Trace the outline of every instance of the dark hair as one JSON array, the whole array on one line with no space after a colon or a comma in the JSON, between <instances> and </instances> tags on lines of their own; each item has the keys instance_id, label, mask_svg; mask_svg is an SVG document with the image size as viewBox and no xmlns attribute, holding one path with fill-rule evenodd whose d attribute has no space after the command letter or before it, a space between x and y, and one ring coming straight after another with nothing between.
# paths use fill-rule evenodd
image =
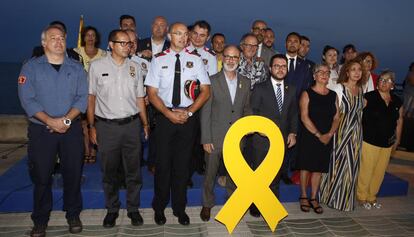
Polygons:
<instances>
[{"instance_id":1,"label":"dark hair","mask_svg":"<svg viewBox=\"0 0 414 237\"><path fill-rule=\"evenodd\" d=\"M120 19L119 24L121 26L123 20L127 19L131 19L134 23L135 25L136 23L135 18L133 16L129 15L121 15L119 19Z\"/></svg>"},{"instance_id":2,"label":"dark hair","mask_svg":"<svg viewBox=\"0 0 414 237\"><path fill-rule=\"evenodd\" d=\"M288 38L291 36L295 36L299 38L300 41L301 35L299 33L295 32L293 32L289 33L286 37L285 42L287 42Z\"/></svg>"},{"instance_id":3,"label":"dark hair","mask_svg":"<svg viewBox=\"0 0 414 237\"><path fill-rule=\"evenodd\" d=\"M66 34L67 33L67 29L64 23L60 21L56 20L57 21L53 21L49 23L49 26L58 25L60 25L61 26L63 31L65 32L62 32Z\"/></svg>"},{"instance_id":4,"label":"dark hair","mask_svg":"<svg viewBox=\"0 0 414 237\"><path fill-rule=\"evenodd\" d=\"M342 52L344 55L348 50L352 50L356 52L357 52L357 51L356 47L352 44L348 44L344 46ZM345 62L345 58L343 54L340 61L341 64L344 64Z\"/></svg>"},{"instance_id":5,"label":"dark hair","mask_svg":"<svg viewBox=\"0 0 414 237\"><path fill-rule=\"evenodd\" d=\"M101 40L100 34L95 27L91 26L87 26L83 28L81 32L81 46L85 46L85 41L84 39L87 32L91 30L95 32L96 38L96 40L94 46L95 48L99 48L100 42L100 38Z\"/></svg>"},{"instance_id":6,"label":"dark hair","mask_svg":"<svg viewBox=\"0 0 414 237\"><path fill-rule=\"evenodd\" d=\"M324 55L330 50L334 50L338 53L336 54L339 54L339 52L335 47L328 45L326 45L323 50L322 56L323 55Z\"/></svg>"},{"instance_id":7,"label":"dark hair","mask_svg":"<svg viewBox=\"0 0 414 237\"><path fill-rule=\"evenodd\" d=\"M357 83L358 86L362 86L364 82L363 78L365 78L365 73L362 69L362 65L360 61L356 59L353 59L345 63L341 69L339 76L338 80L337 78L337 83L343 83L348 82L349 79L348 74L347 74L352 65L357 64L361 65L361 69L362 73L361 78Z\"/></svg>"},{"instance_id":8,"label":"dark hair","mask_svg":"<svg viewBox=\"0 0 414 237\"><path fill-rule=\"evenodd\" d=\"M307 36L301 35L300 38L300 42L302 42L304 40L310 42L311 42L309 38Z\"/></svg>"},{"instance_id":9,"label":"dark hair","mask_svg":"<svg viewBox=\"0 0 414 237\"><path fill-rule=\"evenodd\" d=\"M269 27L264 30L266 31L271 31L274 35L274 32L272 28Z\"/></svg>"},{"instance_id":10,"label":"dark hair","mask_svg":"<svg viewBox=\"0 0 414 237\"><path fill-rule=\"evenodd\" d=\"M115 41L116 41L117 34L122 33L126 33L126 31L118 29L114 29L116 30L112 30L109 34L108 38L108 42Z\"/></svg>"},{"instance_id":11,"label":"dark hair","mask_svg":"<svg viewBox=\"0 0 414 237\"><path fill-rule=\"evenodd\" d=\"M224 38L225 40L225 35L221 33L216 33L212 36L211 41L215 40L214 39L214 38L220 36Z\"/></svg>"},{"instance_id":12,"label":"dark hair","mask_svg":"<svg viewBox=\"0 0 414 237\"><path fill-rule=\"evenodd\" d=\"M362 61L366 59L369 55L372 59L372 66L370 70L371 71L378 67L378 62L374 55L370 52L362 52L358 54L356 58L358 60L362 63Z\"/></svg>"},{"instance_id":13,"label":"dark hair","mask_svg":"<svg viewBox=\"0 0 414 237\"><path fill-rule=\"evenodd\" d=\"M285 63L288 63L288 60L285 54L276 54L272 56L270 60L269 67L272 67L273 61L278 58L279 59L283 59L287 62Z\"/></svg>"},{"instance_id":14,"label":"dark hair","mask_svg":"<svg viewBox=\"0 0 414 237\"><path fill-rule=\"evenodd\" d=\"M192 31L193 30L195 26L199 26L198 27L203 29L207 29L207 33L210 34L211 28L210 24L206 21L204 20L200 20L198 21L197 21L192 25L190 30Z\"/></svg>"}]
</instances>

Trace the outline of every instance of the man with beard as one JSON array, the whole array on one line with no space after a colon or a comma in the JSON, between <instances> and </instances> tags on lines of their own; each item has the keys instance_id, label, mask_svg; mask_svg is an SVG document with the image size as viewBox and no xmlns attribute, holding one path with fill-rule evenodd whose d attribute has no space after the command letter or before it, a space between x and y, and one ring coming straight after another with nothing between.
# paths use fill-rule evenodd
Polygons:
<instances>
[{"instance_id":1,"label":"man with beard","mask_svg":"<svg viewBox=\"0 0 414 237\"><path fill-rule=\"evenodd\" d=\"M266 47L271 50L273 54L275 54L277 53L275 49L274 50L275 35L274 31L270 28L266 28L264 36L264 38L263 42Z\"/></svg>"},{"instance_id":2,"label":"man with beard","mask_svg":"<svg viewBox=\"0 0 414 237\"><path fill-rule=\"evenodd\" d=\"M240 52L236 46L230 45L225 47L223 55L224 60L223 65L224 70L210 77L211 85L211 95L208 101L203 107L201 111L201 142L207 155L205 156L206 164L206 170L203 188L203 207L200 213L200 218L204 221L209 221L211 209L215 203L214 186L215 180L222 158L222 150L225 135L232 124L238 119L251 113L249 104L250 102L250 81L245 77L237 73L237 69L240 58Z\"/></svg>"},{"instance_id":3,"label":"man with beard","mask_svg":"<svg viewBox=\"0 0 414 237\"><path fill-rule=\"evenodd\" d=\"M152 61L145 83L149 100L157 110L156 118L157 126L155 133L157 148L154 181L154 196L152 204L154 211L154 220L159 225L163 225L167 222L164 211L169 202L171 195L173 214L178 217L178 222L183 225L190 225L190 220L185 211L187 200L187 183L189 175L191 157L195 136L197 121L194 116L208 99L210 94L210 82L202 60L199 56L186 50L188 35L187 26L182 23L175 23L170 28L168 35L171 43L170 48L155 56ZM185 85L195 85L198 79L200 94L195 98L193 91L185 91Z\"/></svg>"},{"instance_id":4,"label":"man with beard","mask_svg":"<svg viewBox=\"0 0 414 237\"><path fill-rule=\"evenodd\" d=\"M311 66L312 71L315 64L314 62L306 57L308 55L310 48L310 40L307 36L301 35L300 38L300 46L298 52L298 56L307 63Z\"/></svg>"},{"instance_id":5,"label":"man with beard","mask_svg":"<svg viewBox=\"0 0 414 237\"><path fill-rule=\"evenodd\" d=\"M168 23L165 17L161 16L158 16L154 18L151 28L152 33L151 37L139 40L138 46L138 50L144 59L151 61L152 57L157 54L169 48L170 43L166 37L168 29Z\"/></svg>"},{"instance_id":6,"label":"man with beard","mask_svg":"<svg viewBox=\"0 0 414 237\"><path fill-rule=\"evenodd\" d=\"M215 33L212 37L211 42L212 48L215 54L216 54L217 64L218 71L220 71L222 70L223 62L223 52L225 45L225 38L224 34L220 33Z\"/></svg>"},{"instance_id":7,"label":"man with beard","mask_svg":"<svg viewBox=\"0 0 414 237\"><path fill-rule=\"evenodd\" d=\"M251 105L253 114L265 117L271 119L280 129L286 145L285 144L286 149L293 147L296 143L296 135L298 123L298 107L295 90L295 86L287 84L285 80L287 75L287 68L288 68L286 55L277 54L272 57L269 69L271 74L269 80L267 80L263 83L256 85L252 92L251 99ZM259 166L265 157L269 148L269 139L258 134L254 134L252 139L253 149L253 156L254 160L252 169L256 169ZM270 186L275 195L279 197L279 184L281 176L281 172L280 171ZM251 205L250 212L251 216L259 217L260 213L255 205Z\"/></svg>"},{"instance_id":8,"label":"man with beard","mask_svg":"<svg viewBox=\"0 0 414 237\"><path fill-rule=\"evenodd\" d=\"M257 56L263 59L265 63L265 65L269 65L269 64L271 57L275 54L270 49L265 46L263 42L265 37L265 33L267 28L267 23L262 20L257 20L253 22L252 26L251 31L256 37L258 41L258 43Z\"/></svg>"}]
</instances>

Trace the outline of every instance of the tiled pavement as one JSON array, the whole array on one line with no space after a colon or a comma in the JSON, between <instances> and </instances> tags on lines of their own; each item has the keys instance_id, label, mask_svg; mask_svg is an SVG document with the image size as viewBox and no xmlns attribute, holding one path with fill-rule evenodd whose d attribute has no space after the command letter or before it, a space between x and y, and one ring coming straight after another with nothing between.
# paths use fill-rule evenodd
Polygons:
<instances>
[{"instance_id":1,"label":"tiled pavement","mask_svg":"<svg viewBox=\"0 0 414 237\"><path fill-rule=\"evenodd\" d=\"M325 212L321 215L313 213L304 213L300 211L298 203L283 203L289 214L277 227L276 231L272 233L262 218L255 218L246 214L234 231L231 236L332 236L414 236L414 190L413 186L414 168L414 160L403 161L399 160L391 163L388 170L410 181L409 196L380 198L379 202L383 203L383 208L378 210L366 210L358 206L354 212L340 212L323 206ZM153 220L153 211L149 209L141 209L145 225L139 227L132 227L125 210L121 210L116 227L111 229L102 228L102 221L106 210L99 209L84 210L81 215L84 226L84 231L76 235L69 235L63 211L53 211L47 232L47 236L106 236L110 237L121 236L211 236L230 236L223 225L216 221L202 222L199 217L200 207L186 208L192 223L188 226L182 226L178 224L177 218L172 215L171 209L166 209L167 222L166 226L157 226ZM29 213L1 213L0 218L0 236L10 237L15 236L28 236L32 224ZM212 216L216 215L220 207L215 207L212 212Z\"/></svg>"}]
</instances>

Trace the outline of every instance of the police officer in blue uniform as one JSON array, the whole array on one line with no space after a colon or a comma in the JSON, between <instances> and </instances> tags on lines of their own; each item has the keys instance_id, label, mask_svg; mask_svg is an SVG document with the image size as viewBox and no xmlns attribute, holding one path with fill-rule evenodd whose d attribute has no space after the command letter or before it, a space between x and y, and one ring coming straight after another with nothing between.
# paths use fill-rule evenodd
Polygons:
<instances>
[{"instance_id":1,"label":"police officer in blue uniform","mask_svg":"<svg viewBox=\"0 0 414 237\"><path fill-rule=\"evenodd\" d=\"M29 235L38 237L45 236L46 230L53 204L52 195L52 173L58 154L61 162L61 172L63 179L63 209L66 213L70 233L78 233L82 231L82 225L79 216L82 209L81 184L81 179L83 160L83 136L79 114L85 112L87 104L87 83L86 74L81 64L67 57L66 52L66 36L62 29L53 25L46 28L42 33L41 37L45 55L31 60L24 64L18 80L18 93L23 108L29 118L28 136L29 140L28 147L28 163L30 176L34 186L33 191L33 211L31 217L35 225Z\"/></svg>"},{"instance_id":2,"label":"police officer in blue uniform","mask_svg":"<svg viewBox=\"0 0 414 237\"><path fill-rule=\"evenodd\" d=\"M158 111L156 116L157 126L155 140L157 146L154 183L154 195L152 206L155 212L154 219L157 224L162 225L166 222L164 211L169 201L171 193L173 214L178 217L179 224L187 225L191 222L185 211L187 189L186 185L189 176L191 155L195 137L196 121L193 116L209 98L210 92L210 82L202 60L198 55L192 53L185 49L188 37L188 29L183 23L174 23L170 28L168 35L171 42L170 48L157 55L153 59L145 81L148 96L151 103ZM196 80L200 83L200 94L195 99L193 91L185 91L185 85L195 83Z\"/></svg>"}]
</instances>

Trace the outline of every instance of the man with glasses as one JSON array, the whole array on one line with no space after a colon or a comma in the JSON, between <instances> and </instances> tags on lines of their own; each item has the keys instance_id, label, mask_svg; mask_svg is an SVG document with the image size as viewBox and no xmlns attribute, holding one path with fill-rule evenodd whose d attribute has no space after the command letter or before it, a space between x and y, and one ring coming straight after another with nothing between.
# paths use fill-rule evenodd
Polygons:
<instances>
[{"instance_id":1,"label":"man with glasses","mask_svg":"<svg viewBox=\"0 0 414 237\"><path fill-rule=\"evenodd\" d=\"M203 187L203 207L200 213L200 218L204 221L209 221L211 209L215 203L214 186L216 177L222 158L222 150L225 135L232 124L237 120L242 117L250 114L250 81L245 77L237 73L237 69L240 58L240 51L236 46L230 45L225 47L223 55L223 70L211 77L211 95L208 101L203 107L201 111L201 142L206 153L206 172Z\"/></svg>"},{"instance_id":2,"label":"man with glasses","mask_svg":"<svg viewBox=\"0 0 414 237\"><path fill-rule=\"evenodd\" d=\"M287 84L285 80L288 69L287 59L285 55L277 54L272 57L269 67L270 73L270 79L256 86L252 92L251 99L251 105L253 114L265 117L271 119L280 129L285 142L285 150L292 147L296 144L296 137L298 122L298 107L297 100L295 95L296 91L295 86ZM254 160L252 169L257 169L265 157L269 148L269 142L267 138L255 133L252 140L253 148L253 156ZM281 172L279 172L270 187L277 197L279 197L279 184L281 177ZM260 214L256 206L252 205L250 209L250 214L259 218Z\"/></svg>"},{"instance_id":3,"label":"man with glasses","mask_svg":"<svg viewBox=\"0 0 414 237\"><path fill-rule=\"evenodd\" d=\"M217 61L215 53L211 50L205 46L210 37L211 28L208 22L202 20L194 23L192 26L189 37L190 42L187 48L188 51L193 52L200 55L201 58L209 75L213 75L217 73Z\"/></svg>"},{"instance_id":4,"label":"man with glasses","mask_svg":"<svg viewBox=\"0 0 414 237\"><path fill-rule=\"evenodd\" d=\"M149 130L144 99L143 77L139 65L128 58L132 42L126 32L121 30L113 30L109 36L109 46L112 52L105 57L92 62L89 71L89 93L87 117L91 141L99 146L99 156L102 162L102 179L107 213L103 222L103 227L112 228L115 224L121 204L119 197L119 189L118 170L121 163L125 171L124 177L126 185L127 215L131 220L133 226L143 225L143 220L139 212L140 198L140 190L142 186L142 179L140 170L141 150L141 126L143 126L145 137L148 137Z\"/></svg>"},{"instance_id":5,"label":"man with glasses","mask_svg":"<svg viewBox=\"0 0 414 237\"><path fill-rule=\"evenodd\" d=\"M255 35L258 41L258 43L257 56L261 58L265 61L265 65L269 65L270 59L274 54L274 52L264 45L265 33L267 28L268 28L266 23L262 20L257 20L253 22L251 30L251 33Z\"/></svg>"},{"instance_id":6,"label":"man with glasses","mask_svg":"<svg viewBox=\"0 0 414 237\"><path fill-rule=\"evenodd\" d=\"M242 50L241 56L238 69L238 72L249 79L251 83L251 89L253 89L255 85L264 81L267 79L267 72L266 65L263 59L257 56L258 41L255 35L250 33L244 35L241 40L240 47Z\"/></svg>"},{"instance_id":7,"label":"man with glasses","mask_svg":"<svg viewBox=\"0 0 414 237\"><path fill-rule=\"evenodd\" d=\"M169 202L171 194L173 214L178 217L178 222L183 225L187 225L191 222L185 211L186 206L187 184L189 175L191 158L195 136L196 124L195 114L209 98L210 92L210 82L202 60L199 56L186 50L188 35L187 26L182 23L173 23L170 28L168 35L171 43L170 48L154 56L145 83L149 100L158 111L156 115L157 127L155 134L157 148L154 181L154 196L152 204L154 211L154 220L159 225L163 225L167 222L164 211ZM197 95L196 87L199 87L199 94Z\"/></svg>"}]
</instances>

